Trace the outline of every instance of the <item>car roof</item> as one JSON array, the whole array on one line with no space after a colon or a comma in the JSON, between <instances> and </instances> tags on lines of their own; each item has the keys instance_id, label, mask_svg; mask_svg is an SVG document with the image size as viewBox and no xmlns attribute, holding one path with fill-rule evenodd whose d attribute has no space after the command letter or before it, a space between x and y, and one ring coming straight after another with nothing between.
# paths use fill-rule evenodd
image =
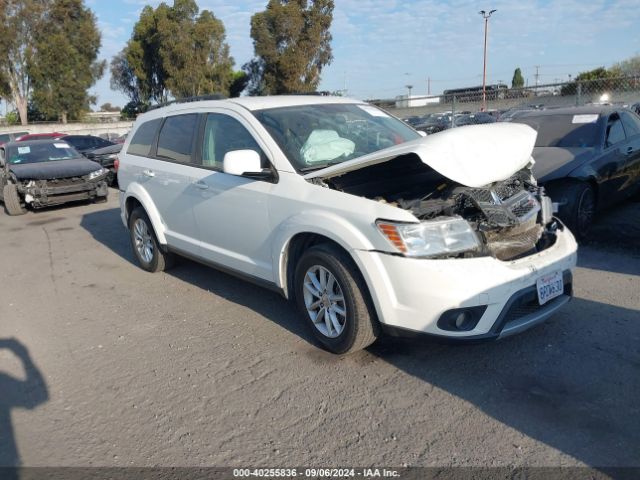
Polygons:
<instances>
[{"instance_id":1,"label":"car roof","mask_svg":"<svg viewBox=\"0 0 640 480\"><path fill-rule=\"evenodd\" d=\"M178 102L162 107L157 108L141 115L139 118L155 118L178 111L187 111L194 108L223 107L230 104L240 106L248 110L253 111L274 108L288 107L308 105L337 104L365 104L363 101L345 97L317 95L280 95L278 96L260 96L250 97L250 96L218 100L202 100L190 102Z\"/></svg>"},{"instance_id":2,"label":"car roof","mask_svg":"<svg viewBox=\"0 0 640 480\"><path fill-rule=\"evenodd\" d=\"M622 109L609 105L586 105L588 106L552 108L543 110L526 110L517 117L519 118L561 115L578 115L582 114L601 115L608 115Z\"/></svg>"},{"instance_id":3,"label":"car roof","mask_svg":"<svg viewBox=\"0 0 640 480\"><path fill-rule=\"evenodd\" d=\"M16 141L7 142L2 146L9 147L23 147L32 145L60 143L62 139L51 139L47 138L47 139L31 139L18 142ZM70 145L71 149L73 147Z\"/></svg>"}]
</instances>

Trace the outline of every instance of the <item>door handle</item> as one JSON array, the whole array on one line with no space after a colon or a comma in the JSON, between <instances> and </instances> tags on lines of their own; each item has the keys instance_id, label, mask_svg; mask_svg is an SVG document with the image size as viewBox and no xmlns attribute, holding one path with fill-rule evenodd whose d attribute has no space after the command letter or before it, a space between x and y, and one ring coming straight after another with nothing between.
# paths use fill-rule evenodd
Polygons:
<instances>
[{"instance_id":1,"label":"door handle","mask_svg":"<svg viewBox=\"0 0 640 480\"><path fill-rule=\"evenodd\" d=\"M192 184L195 186L195 187L201 190L207 190L209 187L205 182L201 181L197 181Z\"/></svg>"},{"instance_id":2,"label":"door handle","mask_svg":"<svg viewBox=\"0 0 640 480\"><path fill-rule=\"evenodd\" d=\"M627 156L628 155L630 155L634 152L633 147L628 147L626 151Z\"/></svg>"},{"instance_id":3,"label":"door handle","mask_svg":"<svg viewBox=\"0 0 640 480\"><path fill-rule=\"evenodd\" d=\"M155 176L155 172L149 169L145 169L147 170L143 170L142 174L147 177L151 178Z\"/></svg>"}]
</instances>

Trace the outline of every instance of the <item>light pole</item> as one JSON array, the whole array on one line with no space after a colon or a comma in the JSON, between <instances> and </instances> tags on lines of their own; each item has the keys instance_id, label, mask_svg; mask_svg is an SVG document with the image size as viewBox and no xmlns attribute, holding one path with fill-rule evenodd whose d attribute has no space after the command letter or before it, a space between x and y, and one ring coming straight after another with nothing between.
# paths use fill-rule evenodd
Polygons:
<instances>
[{"instance_id":1,"label":"light pole","mask_svg":"<svg viewBox=\"0 0 640 480\"><path fill-rule=\"evenodd\" d=\"M481 14L484 19L484 50L483 73L483 84L482 91L483 95L482 104L482 111L486 111L486 80L487 58L487 49L488 27L488 21L492 14L498 10L489 10L488 14L484 9L478 13Z\"/></svg>"}]
</instances>

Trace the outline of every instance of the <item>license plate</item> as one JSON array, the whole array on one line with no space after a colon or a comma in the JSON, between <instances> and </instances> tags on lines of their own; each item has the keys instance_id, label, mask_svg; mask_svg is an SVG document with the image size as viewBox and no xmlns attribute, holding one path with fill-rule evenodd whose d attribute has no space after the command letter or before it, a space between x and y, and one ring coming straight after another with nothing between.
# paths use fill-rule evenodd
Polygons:
<instances>
[{"instance_id":1,"label":"license plate","mask_svg":"<svg viewBox=\"0 0 640 480\"><path fill-rule=\"evenodd\" d=\"M549 301L563 294L564 288L562 272L554 272L538 279L537 282L537 289L539 304L543 305Z\"/></svg>"}]
</instances>

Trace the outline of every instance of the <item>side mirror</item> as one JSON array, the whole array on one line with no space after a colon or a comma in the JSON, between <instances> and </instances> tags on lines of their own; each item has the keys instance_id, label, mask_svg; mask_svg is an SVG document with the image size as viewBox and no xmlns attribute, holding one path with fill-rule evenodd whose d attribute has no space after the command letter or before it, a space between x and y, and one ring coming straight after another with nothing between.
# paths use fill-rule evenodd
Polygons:
<instances>
[{"instance_id":1,"label":"side mirror","mask_svg":"<svg viewBox=\"0 0 640 480\"><path fill-rule=\"evenodd\" d=\"M262 174L261 161L260 154L253 150L235 150L225 154L223 161L223 169L224 173L238 176L256 174Z\"/></svg>"}]
</instances>

